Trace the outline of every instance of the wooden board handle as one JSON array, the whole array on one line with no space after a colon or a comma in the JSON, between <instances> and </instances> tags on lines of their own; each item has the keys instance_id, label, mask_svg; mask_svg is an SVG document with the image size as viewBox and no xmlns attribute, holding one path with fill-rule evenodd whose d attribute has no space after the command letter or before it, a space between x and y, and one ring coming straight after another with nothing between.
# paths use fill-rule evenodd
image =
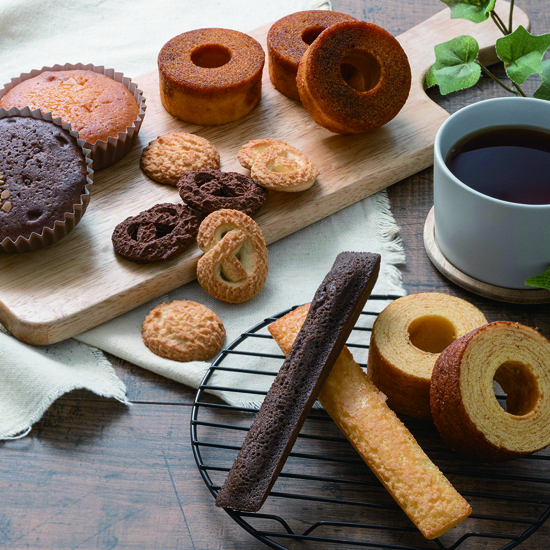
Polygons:
<instances>
[{"instance_id":1,"label":"wooden board handle","mask_svg":"<svg viewBox=\"0 0 550 550\"><path fill-rule=\"evenodd\" d=\"M450 9L446 8L430 18L397 37L399 41L407 53L410 62L413 75L413 81L422 86L424 75L435 60L434 46L452 39L461 35L471 35L478 41L480 48L479 59L485 65L490 65L499 61L494 48L497 39L503 36L490 17L486 22L478 24L462 19L450 19ZM515 5L514 12L514 28L523 25L528 31L530 28L530 20L526 13ZM509 3L502 0L497 3L498 14L507 22L509 10Z\"/></svg>"}]
</instances>

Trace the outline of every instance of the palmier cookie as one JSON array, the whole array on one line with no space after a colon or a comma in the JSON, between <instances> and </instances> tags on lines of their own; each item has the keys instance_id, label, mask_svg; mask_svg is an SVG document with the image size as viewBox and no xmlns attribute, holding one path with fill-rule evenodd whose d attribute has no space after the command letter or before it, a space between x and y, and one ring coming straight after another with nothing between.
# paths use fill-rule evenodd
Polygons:
<instances>
[{"instance_id":1,"label":"palmier cookie","mask_svg":"<svg viewBox=\"0 0 550 550\"><path fill-rule=\"evenodd\" d=\"M298 149L288 144L275 144L270 146L256 158L251 168L251 177L257 184L272 190L286 192L297 192L305 190L311 187L319 174L317 167Z\"/></svg>"},{"instance_id":2,"label":"palmier cookie","mask_svg":"<svg viewBox=\"0 0 550 550\"><path fill-rule=\"evenodd\" d=\"M183 205L163 203L142 212L136 216L128 218L116 226L112 236L113 245L117 253L132 261L141 262L152 262L162 260L168 260L186 249L194 242L199 228L199 219L190 209Z\"/></svg>"},{"instance_id":3,"label":"palmier cookie","mask_svg":"<svg viewBox=\"0 0 550 550\"><path fill-rule=\"evenodd\" d=\"M260 228L249 216L237 210L221 210L211 214L204 219L200 226L197 238L200 248L206 253L198 260L197 271L198 282L208 294L220 300L232 303L240 303L250 299L260 291L266 280L268 271L267 248Z\"/></svg>"},{"instance_id":4,"label":"palmier cookie","mask_svg":"<svg viewBox=\"0 0 550 550\"><path fill-rule=\"evenodd\" d=\"M277 144L287 145L284 141L278 140L273 140L269 138L263 138L265 139L251 140L241 148L237 156L240 164L245 168L250 170L255 160L270 146Z\"/></svg>"},{"instance_id":5,"label":"palmier cookie","mask_svg":"<svg viewBox=\"0 0 550 550\"><path fill-rule=\"evenodd\" d=\"M225 339L226 332L221 320L212 310L201 304L191 301L182 300L180 301L164 302L152 309L145 319L142 326L142 337L145 344L152 352L162 357L182 362L206 360L216 355L220 350Z\"/></svg>"},{"instance_id":6,"label":"palmier cookie","mask_svg":"<svg viewBox=\"0 0 550 550\"><path fill-rule=\"evenodd\" d=\"M225 209L238 210L248 215L252 215L261 207L268 197L268 191L256 184L250 177L234 172L224 172L217 170L198 170L183 175L178 184L180 196L186 204L205 214L209 214L218 210Z\"/></svg>"},{"instance_id":7,"label":"palmier cookie","mask_svg":"<svg viewBox=\"0 0 550 550\"><path fill-rule=\"evenodd\" d=\"M154 140L143 150L141 158L141 167L148 176L160 183L176 186L181 176L187 172L204 169L218 169L220 165L220 155L216 148L205 138L189 133L180 132L166 134Z\"/></svg>"}]
</instances>

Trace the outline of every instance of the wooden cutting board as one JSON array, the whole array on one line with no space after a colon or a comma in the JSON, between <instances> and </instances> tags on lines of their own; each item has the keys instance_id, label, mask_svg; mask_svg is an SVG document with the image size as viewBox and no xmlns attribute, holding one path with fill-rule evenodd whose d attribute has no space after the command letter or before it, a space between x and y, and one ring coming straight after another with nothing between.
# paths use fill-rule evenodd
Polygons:
<instances>
[{"instance_id":1,"label":"wooden cutting board","mask_svg":"<svg viewBox=\"0 0 550 550\"><path fill-rule=\"evenodd\" d=\"M431 165L435 133L449 114L426 97L422 83L424 74L434 60L433 46L462 34L472 34L480 43L482 60L488 64L496 61L493 45L500 34L491 20L479 25L458 19L452 20L448 8L398 37L409 58L413 79L411 93L405 106L396 118L383 127L366 134L351 136L336 135L315 124L300 103L288 99L274 89L264 69L262 102L250 115L238 121L221 126L201 127L184 123L170 116L160 104L157 71L135 78L147 100L147 111L138 141L131 152L114 166L95 174L93 196L87 213L74 232L53 246L36 253L0 256L0 321L19 339L34 344L54 343L93 327L194 279L197 261L201 253L196 246L174 260L148 265L139 265L116 256L111 243L112 230L122 220L160 202L181 202L176 189L156 183L141 173L139 162L142 148L159 135L172 131L184 131L196 133L210 140L220 150L222 170L246 173L235 158L240 147L249 140L270 137L286 141L302 150L321 169L318 181L311 189L297 194L271 193L268 201L254 217L262 229L267 243L276 241ZM250 33L265 47L269 24ZM530 27L525 13L515 7L515 23Z\"/></svg>"}]
</instances>

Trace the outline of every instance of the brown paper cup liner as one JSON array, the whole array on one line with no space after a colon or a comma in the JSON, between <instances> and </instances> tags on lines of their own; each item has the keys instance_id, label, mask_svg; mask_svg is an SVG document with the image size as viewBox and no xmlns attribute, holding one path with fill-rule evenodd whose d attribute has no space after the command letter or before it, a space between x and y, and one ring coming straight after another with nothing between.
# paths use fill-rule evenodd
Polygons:
<instances>
[{"instance_id":1,"label":"brown paper cup liner","mask_svg":"<svg viewBox=\"0 0 550 550\"><path fill-rule=\"evenodd\" d=\"M20 236L15 242L8 237L0 242L0 252L9 253L22 253L36 251L55 243L71 232L81 219L85 212L89 203L93 181L93 174L91 153L84 140L78 139L78 132L71 130L70 124L62 124L60 117L54 119L50 113L43 114L39 109L32 111L27 107L21 110L14 107L9 110L0 108L0 119L15 116L30 117L51 122L69 132L71 136L77 138L77 144L81 149L87 165L87 183L85 187L86 192L80 196L80 203L74 205L72 212L66 213L63 221L55 221L53 227L45 227L40 234L34 232L27 238Z\"/></svg>"},{"instance_id":2,"label":"brown paper cup liner","mask_svg":"<svg viewBox=\"0 0 550 550\"><path fill-rule=\"evenodd\" d=\"M10 90L20 83L34 77L43 72L48 71L89 70L106 76L124 85L132 94L139 108L138 116L133 125L126 128L126 132L119 132L117 137L109 137L107 141L98 141L93 145L88 142L85 143L85 147L90 149L95 171L108 167L124 157L130 150L138 135L145 113L146 106L143 94L136 83L132 82L130 78L124 77L123 73L117 72L113 69L107 69L102 66L96 66L92 64L68 64L62 65L57 64L52 67L45 67L33 70L29 73L23 73L19 77L11 79L11 83L5 85L0 92L0 99Z\"/></svg>"}]
</instances>

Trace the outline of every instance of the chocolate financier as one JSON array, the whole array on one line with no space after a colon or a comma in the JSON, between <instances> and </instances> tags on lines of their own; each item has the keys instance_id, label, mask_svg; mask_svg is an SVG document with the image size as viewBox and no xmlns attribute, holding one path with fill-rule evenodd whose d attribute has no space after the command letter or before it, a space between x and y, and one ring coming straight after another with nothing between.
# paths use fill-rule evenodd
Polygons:
<instances>
[{"instance_id":1,"label":"chocolate financier","mask_svg":"<svg viewBox=\"0 0 550 550\"><path fill-rule=\"evenodd\" d=\"M380 254L344 252L339 255L314 296L308 315L265 399L234 463L217 496L216 505L221 507L253 512L260 509L282 469L306 418L361 312L374 286L380 267Z\"/></svg>"}]
</instances>

